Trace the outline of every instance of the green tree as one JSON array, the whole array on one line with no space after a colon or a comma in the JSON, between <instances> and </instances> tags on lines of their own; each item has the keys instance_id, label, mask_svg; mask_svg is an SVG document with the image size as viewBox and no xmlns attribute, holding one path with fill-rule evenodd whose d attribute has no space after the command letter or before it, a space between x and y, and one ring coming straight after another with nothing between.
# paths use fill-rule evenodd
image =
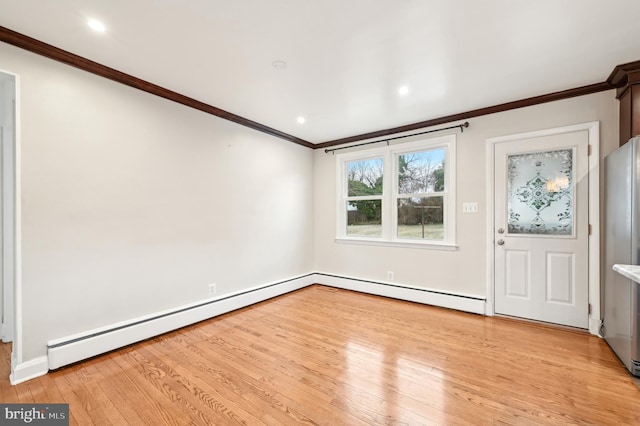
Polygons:
<instances>
[{"instance_id":1,"label":"green tree","mask_svg":"<svg viewBox=\"0 0 640 426\"><path fill-rule=\"evenodd\" d=\"M382 176L380 176L374 182L373 187L362 181L349 179L348 183L348 196L359 196L378 195L382 194L382 190L383 180Z\"/></svg>"},{"instance_id":2,"label":"green tree","mask_svg":"<svg viewBox=\"0 0 640 426\"><path fill-rule=\"evenodd\" d=\"M439 192L444 191L445 187L445 176L444 169L442 166L438 168L433 172L434 182L434 190L435 192Z\"/></svg>"},{"instance_id":3,"label":"green tree","mask_svg":"<svg viewBox=\"0 0 640 426\"><path fill-rule=\"evenodd\" d=\"M358 201L351 201L349 204L357 209L354 219L354 223L380 223L381 213L381 204L380 200L362 200Z\"/></svg>"}]
</instances>

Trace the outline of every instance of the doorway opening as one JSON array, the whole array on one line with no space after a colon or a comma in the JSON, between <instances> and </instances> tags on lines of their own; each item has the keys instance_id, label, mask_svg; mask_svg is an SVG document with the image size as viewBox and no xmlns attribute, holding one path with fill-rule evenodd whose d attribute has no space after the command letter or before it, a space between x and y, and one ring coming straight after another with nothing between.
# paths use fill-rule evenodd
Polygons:
<instances>
[{"instance_id":1,"label":"doorway opening","mask_svg":"<svg viewBox=\"0 0 640 426\"><path fill-rule=\"evenodd\" d=\"M12 371L17 361L16 303L17 283L16 277L18 270L17 254L16 213L16 169L17 111L16 105L17 97L17 76L0 70L0 340L5 343L12 342Z\"/></svg>"}]
</instances>

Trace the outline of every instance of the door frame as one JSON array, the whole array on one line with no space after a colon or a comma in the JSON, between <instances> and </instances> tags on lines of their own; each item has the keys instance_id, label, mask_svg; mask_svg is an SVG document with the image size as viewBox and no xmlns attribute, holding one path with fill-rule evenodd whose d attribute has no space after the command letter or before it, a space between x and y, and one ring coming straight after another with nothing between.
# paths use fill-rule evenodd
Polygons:
<instances>
[{"instance_id":1,"label":"door frame","mask_svg":"<svg viewBox=\"0 0 640 426\"><path fill-rule=\"evenodd\" d=\"M487 245L486 274L486 299L485 314L492 317L495 313L495 292L494 213L495 192L494 187L495 161L495 148L496 144L540 137L549 136L580 131L588 131L588 143L590 147L590 153L588 157L589 208L588 215L591 232L588 238L588 285L589 303L591 307L589 318L589 333L599 335L601 320L600 252L600 178L599 163L600 139L599 122L595 121L573 125L490 138L486 140L486 221L486 241Z\"/></svg>"},{"instance_id":2,"label":"door frame","mask_svg":"<svg viewBox=\"0 0 640 426\"><path fill-rule=\"evenodd\" d=\"M0 68L0 73L11 76L14 82L13 125L13 140L3 141L1 155L2 190L0 195L2 199L2 214L0 220L2 243L5 249L2 254L3 269L0 281L0 289L4 294L3 302L9 302L4 307L4 314L9 316L2 337L3 341L12 341L11 368L10 381L14 383L13 378L15 370L23 361L22 340L22 294L21 223L21 150L20 143L21 139L20 110L20 75Z\"/></svg>"}]
</instances>

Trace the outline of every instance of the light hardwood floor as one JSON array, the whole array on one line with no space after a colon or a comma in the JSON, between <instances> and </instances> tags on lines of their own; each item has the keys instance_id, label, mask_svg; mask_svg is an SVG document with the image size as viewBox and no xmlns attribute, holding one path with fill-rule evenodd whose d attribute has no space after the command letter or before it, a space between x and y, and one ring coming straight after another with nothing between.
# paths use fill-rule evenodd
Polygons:
<instances>
[{"instance_id":1,"label":"light hardwood floor","mask_svg":"<svg viewBox=\"0 0 640 426\"><path fill-rule=\"evenodd\" d=\"M640 424L640 390L604 341L589 334L499 318L490 318L320 286L313 286L228 314L53 372L13 387L8 384L10 344L0 346L0 397L3 402L70 403L71 424L85 425L96 424L133 425L190 424L266 424L377 425L390 424L477 425Z\"/></svg>"}]
</instances>

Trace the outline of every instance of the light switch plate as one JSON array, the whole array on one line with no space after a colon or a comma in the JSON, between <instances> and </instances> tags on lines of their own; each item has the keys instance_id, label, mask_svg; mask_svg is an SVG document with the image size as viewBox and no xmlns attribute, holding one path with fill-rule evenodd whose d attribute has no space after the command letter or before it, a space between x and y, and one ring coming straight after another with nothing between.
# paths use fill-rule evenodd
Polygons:
<instances>
[{"instance_id":1,"label":"light switch plate","mask_svg":"<svg viewBox=\"0 0 640 426\"><path fill-rule=\"evenodd\" d=\"M478 211L478 203L476 202L466 202L464 203L463 204L463 213L477 213Z\"/></svg>"}]
</instances>

